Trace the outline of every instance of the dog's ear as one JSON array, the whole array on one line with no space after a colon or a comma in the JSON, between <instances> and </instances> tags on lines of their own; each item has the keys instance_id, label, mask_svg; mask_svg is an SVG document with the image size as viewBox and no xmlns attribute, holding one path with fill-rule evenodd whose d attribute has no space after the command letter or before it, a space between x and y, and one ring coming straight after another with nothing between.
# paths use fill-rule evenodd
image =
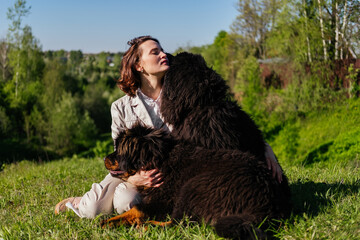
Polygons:
<instances>
[{"instance_id":1,"label":"dog's ear","mask_svg":"<svg viewBox=\"0 0 360 240\"><path fill-rule=\"evenodd\" d=\"M118 164L116 160L117 153L116 152L116 151L112 153L107 156L103 159L104 161L104 162L106 169L111 170L116 170L118 166Z\"/></svg>"}]
</instances>

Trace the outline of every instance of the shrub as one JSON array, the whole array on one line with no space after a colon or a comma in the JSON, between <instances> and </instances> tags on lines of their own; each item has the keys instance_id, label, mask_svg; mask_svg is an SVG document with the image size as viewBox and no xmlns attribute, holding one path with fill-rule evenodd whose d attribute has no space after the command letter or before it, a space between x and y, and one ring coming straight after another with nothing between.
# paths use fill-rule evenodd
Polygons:
<instances>
[{"instance_id":1,"label":"shrub","mask_svg":"<svg viewBox=\"0 0 360 240\"><path fill-rule=\"evenodd\" d=\"M54 109L50 112L48 126L48 132L47 141L49 149L59 154L69 154L79 150L83 150L93 145L96 132L96 128L94 123L87 112L81 113L75 100L70 93L64 92L62 96L61 101L54 105Z\"/></svg>"}]
</instances>

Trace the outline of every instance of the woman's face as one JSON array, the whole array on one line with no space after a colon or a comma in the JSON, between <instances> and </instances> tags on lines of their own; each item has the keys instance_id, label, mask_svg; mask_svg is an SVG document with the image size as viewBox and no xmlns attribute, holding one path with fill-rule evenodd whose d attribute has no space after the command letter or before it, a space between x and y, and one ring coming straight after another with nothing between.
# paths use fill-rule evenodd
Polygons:
<instances>
[{"instance_id":1,"label":"woman's face","mask_svg":"<svg viewBox=\"0 0 360 240\"><path fill-rule=\"evenodd\" d=\"M142 53L139 63L137 66L137 70L141 72L141 70L143 70L143 74L147 75L153 75L162 78L167 70L169 69L169 62L166 55L163 51L160 45L156 42L152 40L148 40L148 41L143 42L139 47Z\"/></svg>"}]
</instances>

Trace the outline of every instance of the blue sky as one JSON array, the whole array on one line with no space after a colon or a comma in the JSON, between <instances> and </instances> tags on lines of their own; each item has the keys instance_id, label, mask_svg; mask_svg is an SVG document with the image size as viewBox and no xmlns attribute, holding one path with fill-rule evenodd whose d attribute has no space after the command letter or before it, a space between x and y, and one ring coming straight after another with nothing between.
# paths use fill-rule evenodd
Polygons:
<instances>
[{"instance_id":1,"label":"blue sky","mask_svg":"<svg viewBox=\"0 0 360 240\"><path fill-rule=\"evenodd\" d=\"M40 41L43 50L81 50L85 53L97 53L103 51L117 52L127 50L127 41L134 37L142 35L151 35L159 39L164 49L171 53L179 47L189 46L199 46L212 43L218 32L222 30L229 31L230 26L237 16L237 12L235 7L237 0L27 0L27 5L31 7L30 13L22 22L31 26L33 34ZM5 39L9 22L6 17L7 9L14 4L15 0L0 0L0 37Z\"/></svg>"}]
</instances>

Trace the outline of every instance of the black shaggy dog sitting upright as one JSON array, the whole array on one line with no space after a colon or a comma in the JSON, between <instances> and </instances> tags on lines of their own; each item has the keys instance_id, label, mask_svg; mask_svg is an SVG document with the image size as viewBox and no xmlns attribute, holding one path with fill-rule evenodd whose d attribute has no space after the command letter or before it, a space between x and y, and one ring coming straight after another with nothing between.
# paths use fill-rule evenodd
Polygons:
<instances>
[{"instance_id":1,"label":"black shaggy dog sitting upright","mask_svg":"<svg viewBox=\"0 0 360 240\"><path fill-rule=\"evenodd\" d=\"M172 222L182 219L185 214L193 220L201 221L203 219L214 226L216 231L220 236L233 238L248 239L255 239L255 233L258 240L266 237L265 233L256 227L264 221L263 227L266 227L269 220L288 217L290 209L288 193L271 175L264 161L258 161L256 157L249 153L244 153L238 150L209 150L171 138L164 130L156 130L137 124L132 128L120 133L116 141L116 151L105 158L105 165L108 170L124 172L123 176L128 176L142 169L148 170L158 168L164 175L163 184L157 188L139 189L143 201L127 212L104 222L103 225L138 224L144 223L147 218L154 219L151 223L164 224L155 221L165 220L167 215L171 216Z\"/></svg>"},{"instance_id":2,"label":"black shaggy dog sitting upright","mask_svg":"<svg viewBox=\"0 0 360 240\"><path fill-rule=\"evenodd\" d=\"M248 151L264 160L265 144L261 132L250 117L238 106L237 102L233 101L229 88L224 79L212 69L207 66L205 61L201 55L194 54L183 52L171 58L170 64L170 68L165 75L162 91L160 111L165 121L173 126L172 135L178 138L186 140L196 145L205 147L211 149L238 149L244 152Z\"/></svg>"},{"instance_id":3,"label":"black shaggy dog sitting upright","mask_svg":"<svg viewBox=\"0 0 360 240\"><path fill-rule=\"evenodd\" d=\"M256 160L266 162L265 153L265 142L261 132L249 115L243 111L236 101L232 100L232 95L228 86L223 78L212 69L208 67L204 59L201 55L184 52L170 58L170 68L166 73L162 89L161 102L161 106L160 110L165 122L173 126L172 134L175 138L184 140L190 143L210 149L236 149L244 152L248 152L255 156ZM290 198L290 190L286 176L283 174L281 184L287 198Z\"/></svg>"}]
</instances>

